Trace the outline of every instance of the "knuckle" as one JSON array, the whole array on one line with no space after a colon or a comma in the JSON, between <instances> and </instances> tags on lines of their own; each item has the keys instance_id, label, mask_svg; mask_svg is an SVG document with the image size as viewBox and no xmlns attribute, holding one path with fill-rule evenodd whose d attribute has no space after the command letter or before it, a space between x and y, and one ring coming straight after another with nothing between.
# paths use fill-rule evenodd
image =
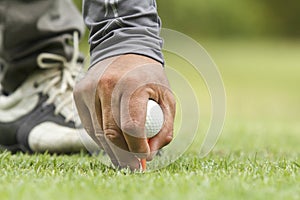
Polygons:
<instances>
[{"instance_id":1,"label":"knuckle","mask_svg":"<svg viewBox=\"0 0 300 200\"><path fill-rule=\"evenodd\" d=\"M172 135L168 135L167 137L166 135L165 141L165 145L169 145L167 144L171 143L172 139L173 141L173 136Z\"/></svg>"},{"instance_id":2,"label":"knuckle","mask_svg":"<svg viewBox=\"0 0 300 200\"><path fill-rule=\"evenodd\" d=\"M104 129L104 133L105 137L111 141L111 142L115 142L119 140L120 140L121 137L117 130L110 128L106 129Z\"/></svg>"},{"instance_id":3,"label":"knuckle","mask_svg":"<svg viewBox=\"0 0 300 200\"><path fill-rule=\"evenodd\" d=\"M171 91L168 91L166 95L169 101L172 105L175 105L176 104L176 100L175 97Z\"/></svg>"},{"instance_id":4,"label":"knuckle","mask_svg":"<svg viewBox=\"0 0 300 200\"><path fill-rule=\"evenodd\" d=\"M131 135L132 136L138 137L142 137L143 130L141 130L141 128L135 123L131 121L126 121L121 124L121 130L126 133Z\"/></svg>"},{"instance_id":5,"label":"knuckle","mask_svg":"<svg viewBox=\"0 0 300 200\"><path fill-rule=\"evenodd\" d=\"M100 90L109 90L113 88L114 88L114 85L115 87L117 81L115 77L116 76L110 75L103 75L99 81L99 86Z\"/></svg>"},{"instance_id":6,"label":"knuckle","mask_svg":"<svg viewBox=\"0 0 300 200\"><path fill-rule=\"evenodd\" d=\"M173 138L173 123L170 123L165 125L165 129L163 131L164 136L162 138L162 142L163 146L165 146L172 142Z\"/></svg>"}]
</instances>

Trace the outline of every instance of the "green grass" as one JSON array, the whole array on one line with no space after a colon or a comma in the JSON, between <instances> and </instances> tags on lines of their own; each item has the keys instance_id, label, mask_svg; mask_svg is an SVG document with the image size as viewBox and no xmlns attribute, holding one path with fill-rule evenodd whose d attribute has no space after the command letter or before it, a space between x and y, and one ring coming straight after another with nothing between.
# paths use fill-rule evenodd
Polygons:
<instances>
[{"instance_id":1,"label":"green grass","mask_svg":"<svg viewBox=\"0 0 300 200\"><path fill-rule=\"evenodd\" d=\"M95 159L84 155L62 156L38 155L31 156L25 155L11 155L7 153L1 154L1 176L0 199L7 199L128 199L232 199L299 199L300 190L299 163L297 163L297 155L284 155L262 152L247 154L241 151L237 151L227 154L220 152L215 152L203 160L191 153L186 155L173 164L160 171L142 174L131 174L127 172L117 172L102 165Z\"/></svg>"},{"instance_id":2,"label":"green grass","mask_svg":"<svg viewBox=\"0 0 300 200\"><path fill-rule=\"evenodd\" d=\"M227 117L223 132L213 152L207 158L200 158L198 153L200 141L196 141L184 156L166 168L156 171L142 174L138 173L134 174L124 171L115 171L104 166L94 157L83 154L68 156L61 156L44 154L38 155L11 154L6 152L0 153L0 199L79 199L223 199L300 199L300 123L300 95L298 91L300 70L299 63L300 48L296 41L220 41L208 40L202 42L218 65L223 76L227 94Z\"/></svg>"}]
</instances>

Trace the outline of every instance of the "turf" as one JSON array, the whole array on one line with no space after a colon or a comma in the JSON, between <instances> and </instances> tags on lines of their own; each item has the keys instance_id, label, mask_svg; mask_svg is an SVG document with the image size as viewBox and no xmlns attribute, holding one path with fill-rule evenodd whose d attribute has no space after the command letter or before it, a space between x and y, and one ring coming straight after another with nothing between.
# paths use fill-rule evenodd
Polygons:
<instances>
[{"instance_id":1,"label":"turf","mask_svg":"<svg viewBox=\"0 0 300 200\"><path fill-rule=\"evenodd\" d=\"M102 165L96 160L85 155L61 156L39 155L32 156L24 155L11 155L7 153L1 154L1 178L0 199L7 199L299 199L300 190L299 165L297 161L297 155L284 155L262 152L247 154L241 151L237 151L229 154L218 152L213 153L205 159L200 159L194 154L188 154L166 168L159 171L143 174L131 174L125 171L117 172Z\"/></svg>"},{"instance_id":2,"label":"turf","mask_svg":"<svg viewBox=\"0 0 300 200\"><path fill-rule=\"evenodd\" d=\"M300 48L294 41L222 41L206 40L202 42L217 63L223 76L227 94L227 117L223 132L213 152L204 158L200 158L198 152L200 142L196 141L187 153L174 163L167 167L158 171L132 174L127 171L115 171L102 165L97 158L89 156L84 153L70 156L42 154L36 155L17 154L13 155L7 152L0 153L0 199L26 199L119 199L300 199L300 123L300 93L298 92L300 68L298 68Z\"/></svg>"}]
</instances>

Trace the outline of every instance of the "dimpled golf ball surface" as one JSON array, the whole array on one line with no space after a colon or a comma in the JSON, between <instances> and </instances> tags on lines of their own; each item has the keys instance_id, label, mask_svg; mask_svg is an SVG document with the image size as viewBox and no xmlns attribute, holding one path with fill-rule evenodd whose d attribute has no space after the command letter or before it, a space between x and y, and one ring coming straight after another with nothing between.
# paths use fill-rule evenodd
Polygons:
<instances>
[{"instance_id":1,"label":"dimpled golf ball surface","mask_svg":"<svg viewBox=\"0 0 300 200\"><path fill-rule=\"evenodd\" d=\"M147 138L151 138L153 137L161 130L164 120L163 112L160 106L155 101L151 100L149 100L147 106L147 111L145 127Z\"/></svg>"}]
</instances>

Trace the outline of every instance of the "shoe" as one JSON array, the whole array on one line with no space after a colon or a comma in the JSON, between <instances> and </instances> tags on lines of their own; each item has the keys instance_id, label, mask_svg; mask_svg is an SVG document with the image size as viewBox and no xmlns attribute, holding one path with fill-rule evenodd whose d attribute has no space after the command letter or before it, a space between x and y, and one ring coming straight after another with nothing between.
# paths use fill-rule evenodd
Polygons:
<instances>
[{"instance_id":1,"label":"shoe","mask_svg":"<svg viewBox=\"0 0 300 200\"><path fill-rule=\"evenodd\" d=\"M56 54L42 53L38 56L37 61L39 68L31 75L25 81L16 91L9 95L1 94L0 99L0 148L9 150L14 152L18 151L29 152L69 153L75 153L85 149L85 146L82 144L78 130L81 126L80 123L76 123L73 118L74 114L73 101L73 88L75 84L75 79L83 65L83 59L79 60L78 39L77 31L74 35L74 54L71 61L67 61L65 57Z\"/></svg>"}]
</instances>

